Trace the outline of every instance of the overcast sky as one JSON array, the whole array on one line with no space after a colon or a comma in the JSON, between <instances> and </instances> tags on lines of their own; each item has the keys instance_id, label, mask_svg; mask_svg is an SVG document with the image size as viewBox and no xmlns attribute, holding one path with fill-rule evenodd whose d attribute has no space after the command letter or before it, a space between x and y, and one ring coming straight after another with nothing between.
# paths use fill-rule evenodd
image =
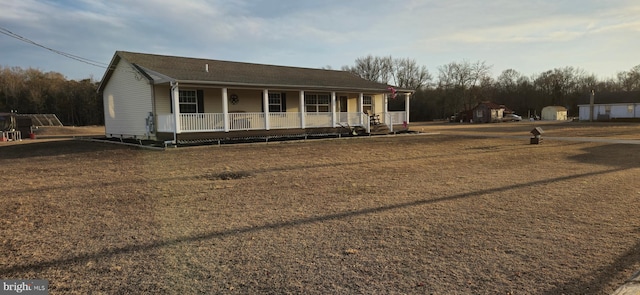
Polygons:
<instances>
[{"instance_id":1,"label":"overcast sky","mask_svg":"<svg viewBox=\"0 0 640 295\"><path fill-rule=\"evenodd\" d=\"M369 55L413 58L437 77L438 67L456 61L486 61L495 77L506 69L512 68L528 76L561 67L574 66L605 80L640 63L640 0L531 0L527 1L511 0L478 1L474 0L408 0L404 1L380 0L113 0L106 1L82 0L39 1L33 0L0 0L0 27L47 47L103 63L109 63L116 50L315 68L330 66L336 70L345 65L353 65L356 58ZM69 59L31 44L0 34L0 65L60 72L70 79L101 78L105 69Z\"/></svg>"}]
</instances>

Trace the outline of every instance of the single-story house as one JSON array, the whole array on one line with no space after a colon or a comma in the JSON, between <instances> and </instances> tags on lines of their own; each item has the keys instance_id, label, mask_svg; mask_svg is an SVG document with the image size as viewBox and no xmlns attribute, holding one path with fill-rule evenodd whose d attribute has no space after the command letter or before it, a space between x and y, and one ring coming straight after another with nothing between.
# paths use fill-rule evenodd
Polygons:
<instances>
[{"instance_id":1,"label":"single-story house","mask_svg":"<svg viewBox=\"0 0 640 295\"><path fill-rule=\"evenodd\" d=\"M581 97L578 105L579 111L579 121L587 121L632 120L640 120L640 91L625 91L623 92L609 92L593 93L593 110L590 102L591 94L586 94Z\"/></svg>"},{"instance_id":2,"label":"single-story house","mask_svg":"<svg viewBox=\"0 0 640 295\"><path fill-rule=\"evenodd\" d=\"M480 123L501 122L505 113L512 112L503 105L499 105L493 102L485 101L477 104L472 110L473 122Z\"/></svg>"},{"instance_id":3,"label":"single-story house","mask_svg":"<svg viewBox=\"0 0 640 295\"><path fill-rule=\"evenodd\" d=\"M566 108L562 106L547 106L543 108L541 112L541 116L542 120L562 121L567 120L567 108Z\"/></svg>"},{"instance_id":4,"label":"single-story house","mask_svg":"<svg viewBox=\"0 0 640 295\"><path fill-rule=\"evenodd\" d=\"M412 90L396 89L388 85L366 80L346 71L281 66L117 51L114 55L98 88L104 99L105 131L107 137L145 139L175 142L229 138L279 136L306 134L333 134L353 131L357 127L369 133L371 116L375 116L376 121L391 128L406 128L409 122L409 100ZM398 95L406 96L405 111L387 112L388 100Z\"/></svg>"}]
</instances>

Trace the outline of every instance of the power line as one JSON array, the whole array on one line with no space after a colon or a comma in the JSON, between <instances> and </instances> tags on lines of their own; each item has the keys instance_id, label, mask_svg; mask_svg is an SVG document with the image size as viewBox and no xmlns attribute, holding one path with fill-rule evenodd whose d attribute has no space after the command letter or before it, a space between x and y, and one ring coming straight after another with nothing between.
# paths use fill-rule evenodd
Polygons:
<instances>
[{"instance_id":1,"label":"power line","mask_svg":"<svg viewBox=\"0 0 640 295\"><path fill-rule=\"evenodd\" d=\"M9 30L5 28L0 26L0 33L27 43L37 46L55 53L68 58L81 62L94 66L102 68L106 68L107 64L78 56L51 48L40 44L18 34L14 33Z\"/></svg>"}]
</instances>

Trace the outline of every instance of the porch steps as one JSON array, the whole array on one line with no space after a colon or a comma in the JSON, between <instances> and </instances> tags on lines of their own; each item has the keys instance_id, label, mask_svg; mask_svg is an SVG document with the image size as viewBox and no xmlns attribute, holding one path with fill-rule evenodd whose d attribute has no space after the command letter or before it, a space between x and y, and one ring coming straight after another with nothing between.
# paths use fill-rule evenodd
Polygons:
<instances>
[{"instance_id":1,"label":"porch steps","mask_svg":"<svg viewBox=\"0 0 640 295\"><path fill-rule=\"evenodd\" d=\"M380 124L372 124L370 127L370 134L375 135L385 135L391 133L389 126L383 123L378 123Z\"/></svg>"}]
</instances>

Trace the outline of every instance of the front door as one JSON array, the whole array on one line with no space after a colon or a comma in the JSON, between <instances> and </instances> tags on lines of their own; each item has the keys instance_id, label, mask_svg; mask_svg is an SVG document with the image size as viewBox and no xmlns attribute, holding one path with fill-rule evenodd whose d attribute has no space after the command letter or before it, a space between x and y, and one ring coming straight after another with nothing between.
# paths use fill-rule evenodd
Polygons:
<instances>
[{"instance_id":1,"label":"front door","mask_svg":"<svg viewBox=\"0 0 640 295\"><path fill-rule=\"evenodd\" d=\"M347 104L347 96L339 96L337 104L337 110L339 121L339 123L348 123Z\"/></svg>"},{"instance_id":2,"label":"front door","mask_svg":"<svg viewBox=\"0 0 640 295\"><path fill-rule=\"evenodd\" d=\"M341 96L339 97L338 112L347 112L347 96Z\"/></svg>"}]
</instances>

